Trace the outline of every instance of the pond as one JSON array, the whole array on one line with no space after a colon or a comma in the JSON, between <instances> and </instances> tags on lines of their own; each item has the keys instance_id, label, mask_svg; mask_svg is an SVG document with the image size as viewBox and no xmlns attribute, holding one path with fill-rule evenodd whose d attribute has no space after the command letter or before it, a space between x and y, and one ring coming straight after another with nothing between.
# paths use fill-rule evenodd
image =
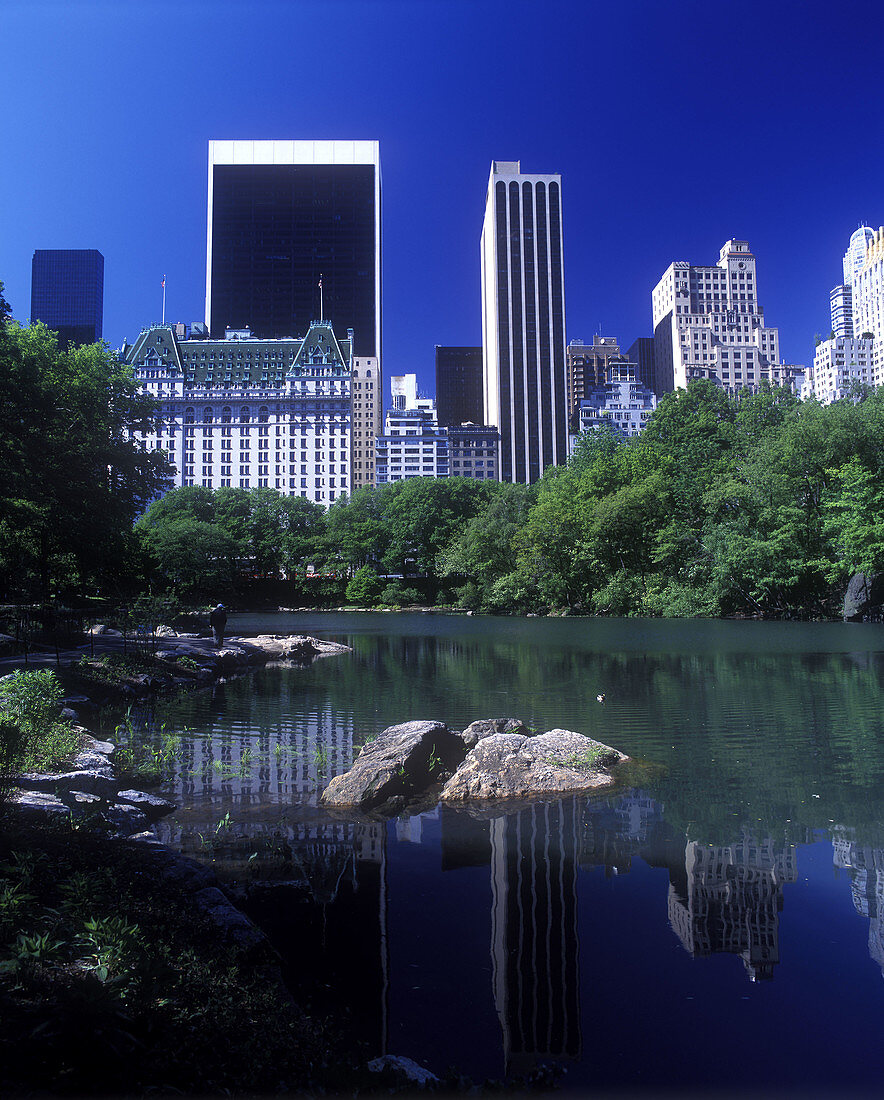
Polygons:
<instances>
[{"instance_id":1,"label":"pond","mask_svg":"<svg viewBox=\"0 0 884 1100\"><path fill-rule=\"evenodd\" d=\"M840 1090L878 1087L877 1045L884 1013L884 746L882 704L884 629L878 625L568 619L517 619L435 615L326 613L231 617L232 634L305 633L348 643L355 652L300 668L275 666L159 706L146 723L184 731L168 792L180 809L158 827L163 840L213 865L222 876L253 884L246 907L283 955L287 982L303 1002L334 1014L370 1052L408 1055L439 1074L452 1066L476 1079L515 1077L552 1065L564 1090ZM617 790L496 817L444 809L373 825L330 818L316 803L325 781L349 766L363 741L392 723L434 717L460 729L477 718L516 715L533 729L572 728L623 750L637 761Z\"/></svg>"}]
</instances>

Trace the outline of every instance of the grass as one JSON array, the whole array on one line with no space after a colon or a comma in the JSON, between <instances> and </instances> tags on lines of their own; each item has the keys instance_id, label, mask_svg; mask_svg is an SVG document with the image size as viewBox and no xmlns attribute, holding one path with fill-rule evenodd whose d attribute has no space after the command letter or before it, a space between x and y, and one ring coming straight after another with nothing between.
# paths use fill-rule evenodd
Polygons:
<instances>
[{"instance_id":1,"label":"grass","mask_svg":"<svg viewBox=\"0 0 884 1100\"><path fill-rule=\"evenodd\" d=\"M618 754L613 750L603 745L597 743L582 752L576 752L562 758L549 759L553 764L570 768L574 770L586 772L607 766L616 762L619 758Z\"/></svg>"},{"instance_id":2,"label":"grass","mask_svg":"<svg viewBox=\"0 0 884 1100\"><path fill-rule=\"evenodd\" d=\"M186 892L158 878L146 854L134 845L71 832L5 830L0 840L0 1054L0 1094L141 1095L150 1092L207 1095L337 1089L352 1062L337 1046L339 1037L324 1020L311 1019L293 1005L268 969L276 962L269 949L244 954L226 945L217 928L195 910Z\"/></svg>"}]
</instances>

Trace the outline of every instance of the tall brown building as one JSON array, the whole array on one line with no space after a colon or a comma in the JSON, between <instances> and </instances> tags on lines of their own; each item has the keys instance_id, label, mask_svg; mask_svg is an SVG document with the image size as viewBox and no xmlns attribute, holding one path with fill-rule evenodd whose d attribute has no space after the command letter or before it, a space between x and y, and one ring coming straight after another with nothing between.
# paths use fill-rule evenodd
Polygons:
<instances>
[{"instance_id":1,"label":"tall brown building","mask_svg":"<svg viewBox=\"0 0 884 1100\"><path fill-rule=\"evenodd\" d=\"M608 365L611 360L625 360L616 338L594 335L592 345L585 345L582 340L573 340L567 345L566 356L568 410L569 423L573 424L580 400L588 398L593 388L603 386L609 380Z\"/></svg>"}]
</instances>

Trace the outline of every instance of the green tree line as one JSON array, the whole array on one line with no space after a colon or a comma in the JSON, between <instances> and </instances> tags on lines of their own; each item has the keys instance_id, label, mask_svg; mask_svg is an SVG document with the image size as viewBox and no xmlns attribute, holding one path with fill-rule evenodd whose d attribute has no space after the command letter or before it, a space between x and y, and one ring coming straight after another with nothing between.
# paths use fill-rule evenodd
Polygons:
<instances>
[{"instance_id":1,"label":"green tree line","mask_svg":"<svg viewBox=\"0 0 884 1100\"><path fill-rule=\"evenodd\" d=\"M344 598L367 605L378 599L392 574L400 595L496 613L573 612L608 615L838 617L850 575L884 570L884 391L858 387L848 398L825 407L769 386L733 398L707 380L663 397L641 436L625 440L603 428L583 435L567 466L549 468L533 487L462 479L413 479L356 491L325 509L307 500L261 489L168 488L170 471L163 453L144 451L135 440L157 411L153 401L140 393L131 372L102 344L63 352L45 325L16 325L0 295L0 446L5 477L0 485L0 592L6 599L57 592L167 592L185 600L245 592L253 579L288 577L319 602ZM335 580L323 588L316 574Z\"/></svg>"}]
</instances>

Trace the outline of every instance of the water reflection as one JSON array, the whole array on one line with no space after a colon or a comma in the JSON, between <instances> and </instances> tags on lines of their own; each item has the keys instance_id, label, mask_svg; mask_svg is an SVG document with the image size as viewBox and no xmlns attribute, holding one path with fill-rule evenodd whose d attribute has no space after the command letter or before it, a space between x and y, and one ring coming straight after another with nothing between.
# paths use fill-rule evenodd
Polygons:
<instances>
[{"instance_id":1,"label":"water reflection","mask_svg":"<svg viewBox=\"0 0 884 1100\"><path fill-rule=\"evenodd\" d=\"M884 849L865 846L857 843L852 835L854 831L846 826L837 826L832 833L834 868L847 870L850 877L853 902L857 914L869 919L868 947L870 956L881 968L884 976Z\"/></svg>"}]
</instances>

